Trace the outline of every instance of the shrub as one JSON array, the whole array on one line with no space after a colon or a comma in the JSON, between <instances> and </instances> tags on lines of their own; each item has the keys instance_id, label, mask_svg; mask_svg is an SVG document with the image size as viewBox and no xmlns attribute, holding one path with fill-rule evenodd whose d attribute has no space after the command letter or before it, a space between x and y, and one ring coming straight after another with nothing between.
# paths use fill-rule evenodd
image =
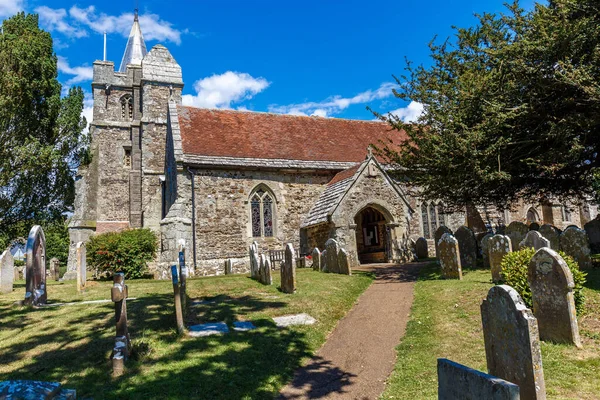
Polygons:
<instances>
[{"instance_id":1,"label":"shrub","mask_svg":"<svg viewBox=\"0 0 600 400\"><path fill-rule=\"evenodd\" d=\"M92 237L87 245L87 259L91 268L96 268L101 273L107 273L111 275L116 272L124 272L126 278L141 278L147 269L147 263L153 260L157 249L157 239L154 233L148 229L131 229L125 231L100 234Z\"/></svg>"},{"instance_id":2,"label":"shrub","mask_svg":"<svg viewBox=\"0 0 600 400\"><path fill-rule=\"evenodd\" d=\"M528 307L532 308L532 295L527 278L527 273L529 264L535 253L534 248L526 248L518 251L509 253L502 258L501 266L503 283L513 287L521 296ZM583 286L585 282L586 273L580 271L577 263L574 259L563 252L559 251L559 255L564 259L573 276L575 286L573 290L576 309L578 315L583 312L585 299L583 291Z\"/></svg>"}]
</instances>

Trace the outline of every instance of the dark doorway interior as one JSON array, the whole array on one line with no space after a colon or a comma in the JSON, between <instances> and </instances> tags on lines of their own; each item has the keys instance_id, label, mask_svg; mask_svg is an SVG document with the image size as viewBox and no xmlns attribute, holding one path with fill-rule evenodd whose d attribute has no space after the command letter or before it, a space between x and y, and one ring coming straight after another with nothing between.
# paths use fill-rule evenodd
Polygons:
<instances>
[{"instance_id":1,"label":"dark doorway interior","mask_svg":"<svg viewBox=\"0 0 600 400\"><path fill-rule=\"evenodd\" d=\"M377 263L383 263L388 262L387 252L388 242L388 235L385 216L373 207L367 207L355 216L355 222L357 226L356 232L357 250L360 264Z\"/></svg>"}]
</instances>

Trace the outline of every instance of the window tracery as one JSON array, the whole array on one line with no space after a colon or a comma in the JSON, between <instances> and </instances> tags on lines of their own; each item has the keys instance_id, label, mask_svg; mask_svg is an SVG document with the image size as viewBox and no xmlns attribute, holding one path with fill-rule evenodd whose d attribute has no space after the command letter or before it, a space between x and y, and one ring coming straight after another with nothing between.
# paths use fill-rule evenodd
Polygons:
<instances>
[{"instance_id":1,"label":"window tracery","mask_svg":"<svg viewBox=\"0 0 600 400\"><path fill-rule=\"evenodd\" d=\"M423 232L423 236L427 239L434 239L435 231L441 226L445 226L446 222L444 210L444 204L440 202L437 204L433 202L427 203L421 203L421 221Z\"/></svg>"},{"instance_id":2,"label":"window tracery","mask_svg":"<svg viewBox=\"0 0 600 400\"><path fill-rule=\"evenodd\" d=\"M128 94L121 97L121 109L122 119L125 120L133 120L133 99L131 95Z\"/></svg>"},{"instance_id":3,"label":"window tracery","mask_svg":"<svg viewBox=\"0 0 600 400\"><path fill-rule=\"evenodd\" d=\"M260 187L254 191L250 197L250 214L252 230L252 237L274 237L274 218L273 195L267 191L262 187Z\"/></svg>"}]
</instances>

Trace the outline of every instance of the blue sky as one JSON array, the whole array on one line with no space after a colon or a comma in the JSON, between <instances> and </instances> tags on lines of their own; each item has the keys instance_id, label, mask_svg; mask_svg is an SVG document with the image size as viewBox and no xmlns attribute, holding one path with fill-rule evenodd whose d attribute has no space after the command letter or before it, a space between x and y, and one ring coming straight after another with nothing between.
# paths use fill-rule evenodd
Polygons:
<instances>
[{"instance_id":1,"label":"blue sky","mask_svg":"<svg viewBox=\"0 0 600 400\"><path fill-rule=\"evenodd\" d=\"M191 105L359 119L373 119L373 115L364 108L368 105L381 112L394 112L408 120L413 119L420 109L418 104L404 103L394 98L391 92L393 86L391 74L402 75L405 56L418 64L429 64L427 43L435 36L445 38L453 34L451 26L472 26L475 21L474 13L504 11L503 0L470 0L388 1L326 0L301 2L262 0L212 0L190 1L139 0L140 21L148 49L158 43L166 45L182 67L185 85L184 102ZM80 0L0 0L0 20L19 10L40 13L40 26L52 33L59 58L60 80L65 86L80 85L89 94L91 79L91 66L94 60L102 58L104 30L108 31L108 59L119 66L133 18L136 0L106 1ZM534 0L521 1L523 7L532 8ZM88 96L86 115L90 113Z\"/></svg>"}]
</instances>

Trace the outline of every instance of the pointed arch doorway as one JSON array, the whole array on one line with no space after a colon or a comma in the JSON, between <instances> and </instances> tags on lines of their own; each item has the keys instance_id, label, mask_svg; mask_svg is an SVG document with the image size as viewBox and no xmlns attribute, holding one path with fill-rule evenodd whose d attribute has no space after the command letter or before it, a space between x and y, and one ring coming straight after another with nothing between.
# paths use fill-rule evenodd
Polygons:
<instances>
[{"instance_id":1,"label":"pointed arch doorway","mask_svg":"<svg viewBox=\"0 0 600 400\"><path fill-rule=\"evenodd\" d=\"M356 233L356 239L358 259L361 264L378 263L387 263L390 259L390 252L391 246L388 222L384 214L380 211L373 207L368 206L355 215Z\"/></svg>"}]
</instances>

